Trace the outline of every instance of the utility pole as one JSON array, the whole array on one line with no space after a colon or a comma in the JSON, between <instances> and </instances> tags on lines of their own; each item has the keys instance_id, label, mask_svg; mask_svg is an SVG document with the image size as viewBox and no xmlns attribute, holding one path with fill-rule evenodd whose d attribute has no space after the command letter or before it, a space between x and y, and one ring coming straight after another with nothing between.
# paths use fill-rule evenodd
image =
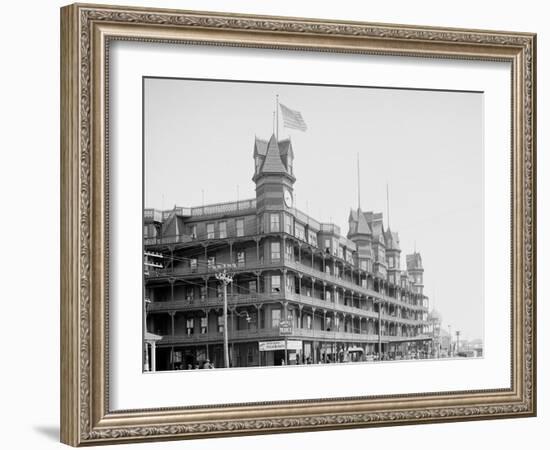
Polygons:
<instances>
[{"instance_id":1,"label":"utility pole","mask_svg":"<svg viewBox=\"0 0 550 450\"><path fill-rule=\"evenodd\" d=\"M457 345L456 350L458 354L459 351L460 335L460 331L458 330L456 331L457 341Z\"/></svg>"},{"instance_id":2,"label":"utility pole","mask_svg":"<svg viewBox=\"0 0 550 450\"><path fill-rule=\"evenodd\" d=\"M233 280L232 276L227 273L224 267L223 270L217 273L216 273L215 277L222 283L223 287L224 306L223 310L224 322L224 359L225 367L229 369L229 356L228 333L228 310L227 289L227 285L231 283Z\"/></svg>"}]
</instances>

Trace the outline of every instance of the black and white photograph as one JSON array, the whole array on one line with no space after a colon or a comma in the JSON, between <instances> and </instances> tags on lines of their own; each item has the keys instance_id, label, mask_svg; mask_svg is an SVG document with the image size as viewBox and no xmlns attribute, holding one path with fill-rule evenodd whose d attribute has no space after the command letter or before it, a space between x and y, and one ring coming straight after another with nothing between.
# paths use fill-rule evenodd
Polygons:
<instances>
[{"instance_id":1,"label":"black and white photograph","mask_svg":"<svg viewBox=\"0 0 550 450\"><path fill-rule=\"evenodd\" d=\"M143 77L144 244L143 359L145 373L159 371L355 363L483 357L483 92L456 91Z\"/></svg>"}]
</instances>

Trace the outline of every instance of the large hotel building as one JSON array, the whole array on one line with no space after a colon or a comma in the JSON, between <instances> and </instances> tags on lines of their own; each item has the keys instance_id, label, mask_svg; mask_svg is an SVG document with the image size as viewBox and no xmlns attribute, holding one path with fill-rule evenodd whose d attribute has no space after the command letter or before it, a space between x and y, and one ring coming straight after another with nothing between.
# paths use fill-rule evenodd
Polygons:
<instances>
[{"instance_id":1,"label":"large hotel building","mask_svg":"<svg viewBox=\"0 0 550 450\"><path fill-rule=\"evenodd\" d=\"M253 152L256 195L253 199L194 207L176 207L168 211L144 209L144 264L145 370L164 370L196 368L208 360L216 367L224 367L224 312L223 284L215 277L224 265L231 268L232 282L227 286L229 359L231 367L268 366L286 364L325 363L425 357L431 352L432 340L428 318L428 300L423 291L423 267L420 253L407 254L403 268L398 233L384 228L382 213L365 212L360 209L350 211L347 236L334 224L320 222L296 209L293 203L293 147L289 139L278 141L274 134L269 141L256 138ZM280 322L286 322L284 334Z\"/></svg>"}]
</instances>

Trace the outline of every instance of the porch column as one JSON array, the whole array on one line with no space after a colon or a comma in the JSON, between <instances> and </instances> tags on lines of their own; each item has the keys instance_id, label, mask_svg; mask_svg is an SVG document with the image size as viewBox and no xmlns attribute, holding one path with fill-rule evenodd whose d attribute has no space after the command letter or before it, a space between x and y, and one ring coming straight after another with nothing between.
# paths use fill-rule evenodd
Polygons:
<instances>
[{"instance_id":1,"label":"porch column","mask_svg":"<svg viewBox=\"0 0 550 450\"><path fill-rule=\"evenodd\" d=\"M174 288L175 280L174 278L170 278L169 280L171 292L171 300L173 303L174 299Z\"/></svg>"},{"instance_id":2,"label":"porch column","mask_svg":"<svg viewBox=\"0 0 550 450\"><path fill-rule=\"evenodd\" d=\"M146 372L150 371L149 354L149 343L147 342L145 342L145 355L144 368Z\"/></svg>"},{"instance_id":3,"label":"porch column","mask_svg":"<svg viewBox=\"0 0 550 450\"><path fill-rule=\"evenodd\" d=\"M175 312L169 312L171 319L171 336L174 336L175 334Z\"/></svg>"},{"instance_id":4,"label":"porch column","mask_svg":"<svg viewBox=\"0 0 550 450\"><path fill-rule=\"evenodd\" d=\"M152 372L156 372L156 343L155 341L151 341L150 346L151 344L151 370Z\"/></svg>"}]
</instances>

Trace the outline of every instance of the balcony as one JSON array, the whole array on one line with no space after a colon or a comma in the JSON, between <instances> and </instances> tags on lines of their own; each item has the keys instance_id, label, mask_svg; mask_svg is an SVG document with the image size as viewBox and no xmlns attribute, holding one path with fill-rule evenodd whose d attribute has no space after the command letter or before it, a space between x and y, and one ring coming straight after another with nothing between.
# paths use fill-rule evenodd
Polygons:
<instances>
[{"instance_id":1,"label":"balcony","mask_svg":"<svg viewBox=\"0 0 550 450\"><path fill-rule=\"evenodd\" d=\"M228 294L228 306L241 306L256 305L267 303L289 301L314 308L341 313L374 320L378 320L378 313L374 311L359 308L323 300L319 298L286 292L282 293ZM148 305L148 311L157 313L175 311L187 311L200 310L206 308L223 308L223 297L208 297L202 299L167 301L159 301L153 302ZM394 316L386 314L382 314L381 318L386 321L415 326L423 324L424 322L413 319Z\"/></svg>"},{"instance_id":2,"label":"balcony","mask_svg":"<svg viewBox=\"0 0 550 450\"><path fill-rule=\"evenodd\" d=\"M335 234L333 235L340 236L341 233L340 228L340 227L334 224L330 223L322 223L320 224L321 232L326 233Z\"/></svg>"},{"instance_id":3,"label":"balcony","mask_svg":"<svg viewBox=\"0 0 550 450\"><path fill-rule=\"evenodd\" d=\"M190 215L194 217L205 216L222 215L235 212L243 212L257 209L256 208L256 199L248 199L250 200L245 200L234 202L221 203L197 207L190 208Z\"/></svg>"},{"instance_id":4,"label":"balcony","mask_svg":"<svg viewBox=\"0 0 550 450\"><path fill-rule=\"evenodd\" d=\"M373 290L359 286L352 282L318 270L294 261L287 260L284 263L280 261L263 263L257 262L243 264L235 269L235 273L244 272L251 272L260 270L289 268L312 277L344 288L397 306L415 309L427 310L427 308L407 303L395 298L383 295ZM208 268L203 265L200 265L195 268L187 267L177 267L173 270L169 269L155 270L151 270L147 278L150 280L155 279L162 279L192 275L198 277L214 274L217 270L214 267ZM314 297L302 296L302 300L294 298L294 300L306 303L316 302L314 306L324 308L334 308L333 303L318 299L318 303ZM341 304L338 304L338 310L355 314L360 314L370 316L369 312L365 310ZM263 299L266 294L260 294ZM288 295L299 295L297 294L287 294Z\"/></svg>"}]
</instances>

